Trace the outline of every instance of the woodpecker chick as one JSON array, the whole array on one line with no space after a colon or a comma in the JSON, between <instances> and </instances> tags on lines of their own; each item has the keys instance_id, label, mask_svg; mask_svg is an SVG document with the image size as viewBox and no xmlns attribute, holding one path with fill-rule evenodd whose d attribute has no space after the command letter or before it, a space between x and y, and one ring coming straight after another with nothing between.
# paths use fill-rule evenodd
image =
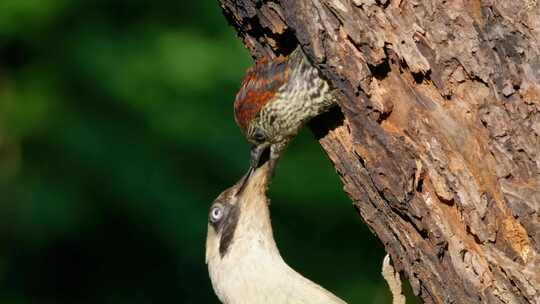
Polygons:
<instances>
[{"instance_id":1,"label":"woodpecker chick","mask_svg":"<svg viewBox=\"0 0 540 304\"><path fill-rule=\"evenodd\" d=\"M298 48L286 58L280 57L271 61L265 60L258 60L255 66L249 69L235 100L234 107L235 119L248 141L253 145L251 153L251 164L253 168L259 165L260 159L265 149L270 148L270 160L277 160L287 145L299 131L304 124L312 118L326 111L336 103L328 83L321 77L319 72L308 60L300 48Z\"/></svg>"},{"instance_id":2,"label":"woodpecker chick","mask_svg":"<svg viewBox=\"0 0 540 304\"><path fill-rule=\"evenodd\" d=\"M214 291L223 304L283 304L288 303L303 304L322 304L345 303L327 290L307 279L288 266L281 257L273 237L266 191L271 169L270 162L266 163L246 176L235 185L219 195L210 208L208 230L206 246L206 260Z\"/></svg>"}]
</instances>

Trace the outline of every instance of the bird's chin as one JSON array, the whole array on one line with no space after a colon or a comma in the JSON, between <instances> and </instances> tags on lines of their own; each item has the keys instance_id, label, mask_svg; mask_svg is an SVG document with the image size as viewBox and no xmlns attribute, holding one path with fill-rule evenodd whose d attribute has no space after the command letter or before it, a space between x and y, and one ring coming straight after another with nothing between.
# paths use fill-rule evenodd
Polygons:
<instances>
[{"instance_id":1,"label":"bird's chin","mask_svg":"<svg viewBox=\"0 0 540 304\"><path fill-rule=\"evenodd\" d=\"M210 264L218 255L218 236L211 225L208 225L207 230L206 250L205 254L205 258L206 264Z\"/></svg>"}]
</instances>

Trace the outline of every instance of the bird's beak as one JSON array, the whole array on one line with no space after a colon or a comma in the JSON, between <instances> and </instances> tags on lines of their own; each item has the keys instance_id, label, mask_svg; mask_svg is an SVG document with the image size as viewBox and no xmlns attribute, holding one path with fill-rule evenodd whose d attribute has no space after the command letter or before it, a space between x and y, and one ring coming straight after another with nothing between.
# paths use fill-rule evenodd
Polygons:
<instances>
[{"instance_id":1,"label":"bird's beak","mask_svg":"<svg viewBox=\"0 0 540 304\"><path fill-rule=\"evenodd\" d=\"M264 163L270 159L270 149L271 145L268 143L264 143L252 146L250 156L250 167L248 171L240 181L237 193L238 194L242 193L242 192L247 185L250 178L253 173L257 168L261 167Z\"/></svg>"},{"instance_id":2,"label":"bird's beak","mask_svg":"<svg viewBox=\"0 0 540 304\"><path fill-rule=\"evenodd\" d=\"M241 180L240 183L240 185L236 193L236 195L237 195L241 194L243 190L244 190L248 183L249 179L254 171L256 169L253 167L251 165L248 171Z\"/></svg>"},{"instance_id":3,"label":"bird's beak","mask_svg":"<svg viewBox=\"0 0 540 304\"><path fill-rule=\"evenodd\" d=\"M250 164L253 169L257 168L264 163L262 160L264 156L268 156L270 155L265 155L266 153L264 152L270 153L269 149L271 145L268 143L263 143L261 144L252 146L250 156Z\"/></svg>"}]
</instances>

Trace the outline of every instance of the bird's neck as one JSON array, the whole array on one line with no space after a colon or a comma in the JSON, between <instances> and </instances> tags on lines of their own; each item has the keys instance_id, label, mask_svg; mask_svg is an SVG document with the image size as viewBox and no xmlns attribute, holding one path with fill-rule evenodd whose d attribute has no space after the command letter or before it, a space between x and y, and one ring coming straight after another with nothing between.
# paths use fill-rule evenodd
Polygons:
<instances>
[{"instance_id":1,"label":"bird's neck","mask_svg":"<svg viewBox=\"0 0 540 304\"><path fill-rule=\"evenodd\" d=\"M269 204L269 200L266 194L267 187L266 182L268 177L254 176L251 183L247 185L244 195L240 203L244 205L241 208L240 216L237 229L242 232L235 235L240 238L235 241L247 243L244 246L264 246L269 252L279 254L274 239L270 216ZM254 174L266 174L266 172L256 172Z\"/></svg>"},{"instance_id":2,"label":"bird's neck","mask_svg":"<svg viewBox=\"0 0 540 304\"><path fill-rule=\"evenodd\" d=\"M335 99L328 84L320 75L319 71L304 59L291 68L291 75L287 84L279 89L276 100L266 106L261 116L261 123L270 133L285 137L290 136L295 136L303 125L312 118L328 110L331 106L335 104Z\"/></svg>"}]
</instances>

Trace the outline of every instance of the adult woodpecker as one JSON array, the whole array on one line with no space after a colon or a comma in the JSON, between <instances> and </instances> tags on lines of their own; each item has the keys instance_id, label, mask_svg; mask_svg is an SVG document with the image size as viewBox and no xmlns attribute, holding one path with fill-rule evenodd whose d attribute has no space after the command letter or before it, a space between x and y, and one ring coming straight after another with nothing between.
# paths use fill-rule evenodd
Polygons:
<instances>
[{"instance_id":1,"label":"adult woodpecker","mask_svg":"<svg viewBox=\"0 0 540 304\"><path fill-rule=\"evenodd\" d=\"M336 103L334 95L327 82L321 77L320 73L308 60L300 48L298 48L286 58L279 57L273 60L260 60L256 62L255 66L249 69L235 100L234 107L235 119L237 123L249 142L253 145L251 152L251 164L254 168L261 164L260 160L261 156L266 149L270 148L270 160L277 160L289 142L299 131L304 124L312 118L326 111Z\"/></svg>"},{"instance_id":2,"label":"adult woodpecker","mask_svg":"<svg viewBox=\"0 0 540 304\"><path fill-rule=\"evenodd\" d=\"M271 166L269 162L265 162L262 166L247 175L235 185L221 193L210 208L206 249L206 260L214 291L223 304L321 304L346 303L330 292L304 277L286 264L282 258L274 241L266 192L271 173Z\"/></svg>"}]
</instances>

